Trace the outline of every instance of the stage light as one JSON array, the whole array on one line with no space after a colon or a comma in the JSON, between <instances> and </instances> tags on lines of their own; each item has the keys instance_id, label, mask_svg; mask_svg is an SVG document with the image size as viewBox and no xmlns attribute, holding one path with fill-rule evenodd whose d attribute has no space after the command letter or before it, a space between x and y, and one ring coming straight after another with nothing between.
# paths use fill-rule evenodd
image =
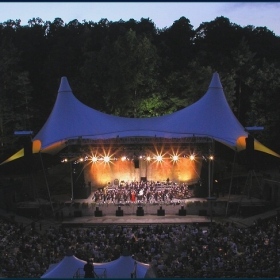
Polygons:
<instances>
[{"instance_id":1,"label":"stage light","mask_svg":"<svg viewBox=\"0 0 280 280\"><path fill-rule=\"evenodd\" d=\"M121 159L121 161L125 161L126 160L126 156L122 156Z\"/></svg>"},{"instance_id":2,"label":"stage light","mask_svg":"<svg viewBox=\"0 0 280 280\"><path fill-rule=\"evenodd\" d=\"M171 158L173 159L171 160L175 162L179 160L179 156L178 155L173 155Z\"/></svg>"},{"instance_id":3,"label":"stage light","mask_svg":"<svg viewBox=\"0 0 280 280\"><path fill-rule=\"evenodd\" d=\"M91 160L92 160L93 163L95 163L99 160L98 159L96 156L93 156Z\"/></svg>"},{"instance_id":4,"label":"stage light","mask_svg":"<svg viewBox=\"0 0 280 280\"><path fill-rule=\"evenodd\" d=\"M157 155L155 158L157 162L161 162L163 159L161 155Z\"/></svg>"},{"instance_id":5,"label":"stage light","mask_svg":"<svg viewBox=\"0 0 280 280\"><path fill-rule=\"evenodd\" d=\"M214 160L214 156L212 155L210 155L209 158L209 160Z\"/></svg>"},{"instance_id":6,"label":"stage light","mask_svg":"<svg viewBox=\"0 0 280 280\"><path fill-rule=\"evenodd\" d=\"M105 156L103 159L105 163L106 161L106 163L110 162L110 157L109 156Z\"/></svg>"},{"instance_id":7,"label":"stage light","mask_svg":"<svg viewBox=\"0 0 280 280\"><path fill-rule=\"evenodd\" d=\"M80 157L79 162L83 162L84 160L85 159L81 158Z\"/></svg>"},{"instance_id":8,"label":"stage light","mask_svg":"<svg viewBox=\"0 0 280 280\"><path fill-rule=\"evenodd\" d=\"M147 161L151 161L151 157L149 155L146 159Z\"/></svg>"},{"instance_id":9,"label":"stage light","mask_svg":"<svg viewBox=\"0 0 280 280\"><path fill-rule=\"evenodd\" d=\"M190 160L193 161L195 160L195 155L193 154L192 153L189 157Z\"/></svg>"}]
</instances>

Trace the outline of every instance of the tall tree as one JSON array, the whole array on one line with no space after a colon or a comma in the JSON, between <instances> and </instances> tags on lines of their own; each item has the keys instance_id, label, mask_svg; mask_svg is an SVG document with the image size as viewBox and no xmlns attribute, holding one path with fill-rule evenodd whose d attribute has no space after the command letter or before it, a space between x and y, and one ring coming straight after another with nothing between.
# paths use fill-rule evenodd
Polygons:
<instances>
[{"instance_id":1,"label":"tall tree","mask_svg":"<svg viewBox=\"0 0 280 280\"><path fill-rule=\"evenodd\" d=\"M234 74L234 79L236 83L236 101L234 109L237 117L241 122L245 122L246 114L249 103L249 97L251 93L250 89L248 87L249 80L251 75L254 70L255 60L254 62L255 57L255 53L251 52L248 44L244 37L243 37L237 47L231 51L232 63L231 62L232 67L232 71Z\"/></svg>"},{"instance_id":2,"label":"tall tree","mask_svg":"<svg viewBox=\"0 0 280 280\"><path fill-rule=\"evenodd\" d=\"M202 23L196 30L195 41L195 47L197 55L203 65L212 65L212 68L219 72L223 71L226 72L230 72L230 62L231 58L229 54L231 53L233 49L236 49L240 42L242 37L241 31L241 27L237 25L230 22L228 18L222 17L217 17L214 21Z\"/></svg>"},{"instance_id":3,"label":"tall tree","mask_svg":"<svg viewBox=\"0 0 280 280\"><path fill-rule=\"evenodd\" d=\"M242 31L247 41L251 51L256 54L256 58L260 60L264 58L270 63L274 63L278 68L280 64L280 51L279 53L280 45L280 37L275 35L272 31L269 30L265 27L255 27L251 25L247 25L249 26L244 27Z\"/></svg>"},{"instance_id":4,"label":"tall tree","mask_svg":"<svg viewBox=\"0 0 280 280\"><path fill-rule=\"evenodd\" d=\"M171 62L172 68L169 70L174 71L181 70L187 67L188 63L192 60L193 56L194 48L194 42L193 42L195 34L193 27L190 23L189 19L185 18L186 17L182 17L173 23L171 27L165 29L159 33L161 40L161 46L164 47L165 53L162 54L168 57Z\"/></svg>"},{"instance_id":5,"label":"tall tree","mask_svg":"<svg viewBox=\"0 0 280 280\"><path fill-rule=\"evenodd\" d=\"M0 49L0 96L1 100L0 109L0 138L2 151L12 146L15 141L13 134L15 130L26 129L31 116L31 110L28 106L31 99L31 87L27 72L21 70L20 63L20 53L11 42L10 40L2 42Z\"/></svg>"},{"instance_id":6,"label":"tall tree","mask_svg":"<svg viewBox=\"0 0 280 280\"><path fill-rule=\"evenodd\" d=\"M211 67L206 67L202 66L196 61L191 61L186 65L184 70L173 72L168 76L164 82L166 92L167 92L165 100L167 106L166 109L167 113L171 113L178 110L182 109L192 104L202 97L205 93L213 72Z\"/></svg>"},{"instance_id":7,"label":"tall tree","mask_svg":"<svg viewBox=\"0 0 280 280\"><path fill-rule=\"evenodd\" d=\"M135 31L129 30L124 36L120 36L114 43L105 46L98 52L94 52L87 63L86 61L87 66L94 65L94 68L98 67L98 70L88 71L88 67L84 68L84 74L95 75L91 78L96 81L95 83L104 99L109 113L117 115L135 117L141 116L141 101L152 93L157 92L157 88L156 79L157 75L158 59L156 49L151 43L149 39L145 36L137 36Z\"/></svg>"},{"instance_id":8,"label":"tall tree","mask_svg":"<svg viewBox=\"0 0 280 280\"><path fill-rule=\"evenodd\" d=\"M280 119L280 110L279 106L280 102L280 68L275 67L275 65L264 60L263 59L262 65L251 77L249 84L253 88L253 93L250 97L250 108L248 108L247 117L247 126L262 126L265 128L264 133L260 134L259 139L271 147L273 147L278 150L280 150L280 145L278 140L279 135Z\"/></svg>"}]
</instances>

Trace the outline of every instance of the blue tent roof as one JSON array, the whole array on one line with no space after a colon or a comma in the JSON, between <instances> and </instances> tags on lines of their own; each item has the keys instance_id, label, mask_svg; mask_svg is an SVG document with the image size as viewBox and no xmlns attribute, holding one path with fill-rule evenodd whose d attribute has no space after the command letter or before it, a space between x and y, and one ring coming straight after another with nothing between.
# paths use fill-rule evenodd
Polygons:
<instances>
[{"instance_id":1,"label":"blue tent roof","mask_svg":"<svg viewBox=\"0 0 280 280\"><path fill-rule=\"evenodd\" d=\"M48 119L38 134L34 137L33 141L40 140L40 152L55 153L65 147L68 140L81 138L84 139L107 139L119 137L154 137L154 136L166 138L197 137L209 137L226 145L233 149L241 150L245 148L245 139L249 134L234 115L226 99L219 77L218 73L214 73L208 89L205 95L199 100L193 104L179 111L163 116L147 118L130 118L114 116L100 112L80 102L73 94L66 77L62 77L60 86L55 104L51 113ZM280 156L264 146L255 140L255 149L277 156Z\"/></svg>"},{"instance_id":2,"label":"blue tent roof","mask_svg":"<svg viewBox=\"0 0 280 280\"><path fill-rule=\"evenodd\" d=\"M71 140L78 139L87 139L91 140L121 138L126 137L153 137L168 138L205 137L220 142L237 151L240 151L246 148L246 144L245 140L248 136L248 133L234 115L226 99L220 80L218 73L214 73L211 82L207 91L203 97L193 104L179 111L163 116L147 118L129 118L114 116L100 112L80 102L73 94L66 77L62 77L56 101L49 117L43 127L33 139L33 153L40 152L54 154L63 149ZM263 145L255 139L254 142L254 149L280 158L280 155ZM21 150L2 163L2 164L23 156L25 151Z\"/></svg>"}]
</instances>

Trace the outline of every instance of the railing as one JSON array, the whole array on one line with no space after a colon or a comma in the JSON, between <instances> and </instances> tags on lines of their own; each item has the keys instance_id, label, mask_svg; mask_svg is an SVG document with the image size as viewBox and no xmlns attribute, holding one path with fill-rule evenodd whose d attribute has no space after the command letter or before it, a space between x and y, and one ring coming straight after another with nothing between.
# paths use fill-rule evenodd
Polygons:
<instances>
[{"instance_id":1,"label":"railing","mask_svg":"<svg viewBox=\"0 0 280 280\"><path fill-rule=\"evenodd\" d=\"M107 278L107 273L106 268L94 268L94 277L97 278ZM73 274L73 278L84 278L85 273L84 272L83 268L78 268L74 275Z\"/></svg>"}]
</instances>

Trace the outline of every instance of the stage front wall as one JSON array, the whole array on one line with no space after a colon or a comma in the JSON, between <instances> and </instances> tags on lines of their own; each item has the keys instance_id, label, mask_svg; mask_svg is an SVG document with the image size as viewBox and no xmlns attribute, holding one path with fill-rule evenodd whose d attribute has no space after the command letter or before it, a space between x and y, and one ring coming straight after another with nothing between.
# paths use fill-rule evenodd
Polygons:
<instances>
[{"instance_id":1,"label":"stage front wall","mask_svg":"<svg viewBox=\"0 0 280 280\"><path fill-rule=\"evenodd\" d=\"M139 169L134 161L123 161L119 160L108 163L100 162L87 164L84 169L85 182L91 182L92 187L105 187L108 183L113 184L115 179L126 182L139 181L143 178L149 181L166 181L167 177L171 181L178 183L196 181L200 176L202 161L191 161L187 158L182 158L177 162L173 162L170 160L164 160L163 162L149 161L139 159Z\"/></svg>"}]
</instances>

